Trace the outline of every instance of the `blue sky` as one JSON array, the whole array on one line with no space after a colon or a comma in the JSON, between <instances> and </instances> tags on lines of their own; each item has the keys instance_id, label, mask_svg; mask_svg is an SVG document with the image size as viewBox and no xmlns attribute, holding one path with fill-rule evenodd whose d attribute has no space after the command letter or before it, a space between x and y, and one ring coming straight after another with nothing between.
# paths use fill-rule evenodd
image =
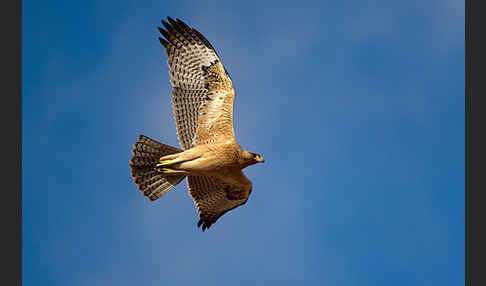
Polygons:
<instances>
[{"instance_id":1,"label":"blue sky","mask_svg":"<svg viewBox=\"0 0 486 286\"><path fill-rule=\"evenodd\" d=\"M295 285L301 281L309 285L463 285L464 273L464 1L224 1L87 1L77 2L55 1L23 1L23 285L195 285ZM178 147L169 94L170 87L165 55L157 37L161 17L179 17L199 30L214 44L236 87L235 124L237 139L244 148L262 154L267 162L245 169L255 188L246 205L223 216L208 232L196 228L197 214L184 182L159 200L149 204L130 179L128 163L132 144L140 133Z\"/></svg>"}]
</instances>

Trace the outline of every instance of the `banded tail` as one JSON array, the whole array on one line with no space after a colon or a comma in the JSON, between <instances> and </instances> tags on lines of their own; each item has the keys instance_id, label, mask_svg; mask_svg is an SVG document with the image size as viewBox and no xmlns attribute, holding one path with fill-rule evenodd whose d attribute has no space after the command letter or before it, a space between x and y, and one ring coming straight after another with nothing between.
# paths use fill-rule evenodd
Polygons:
<instances>
[{"instance_id":1,"label":"banded tail","mask_svg":"<svg viewBox=\"0 0 486 286\"><path fill-rule=\"evenodd\" d=\"M156 171L155 166L159 163L159 159L163 156L183 152L180 149L163 144L149 138L141 134L138 141L133 146L132 152L133 156L129 161L129 165L131 170L131 175L134 180L134 183L138 185L138 189L147 197L152 201L156 200L166 193L178 184L184 179L185 175L171 175L169 176Z\"/></svg>"}]
</instances>

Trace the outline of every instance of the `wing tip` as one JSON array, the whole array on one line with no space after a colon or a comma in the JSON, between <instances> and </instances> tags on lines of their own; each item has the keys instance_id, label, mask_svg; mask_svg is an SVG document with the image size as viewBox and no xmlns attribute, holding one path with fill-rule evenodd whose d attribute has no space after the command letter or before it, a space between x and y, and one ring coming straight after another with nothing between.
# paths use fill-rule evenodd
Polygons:
<instances>
[{"instance_id":1,"label":"wing tip","mask_svg":"<svg viewBox=\"0 0 486 286\"><path fill-rule=\"evenodd\" d=\"M195 28L192 28L179 18L176 17L175 20L170 16L166 16L167 21L161 19L162 24L168 31L164 31L163 29L159 28L159 30L164 36L170 44L169 34L176 30L180 31L182 33L186 32L193 37L195 37L200 41L207 47L213 50L217 54L216 50L207 38Z\"/></svg>"},{"instance_id":2,"label":"wing tip","mask_svg":"<svg viewBox=\"0 0 486 286\"><path fill-rule=\"evenodd\" d=\"M161 37L158 37L159 40L162 45L166 48L167 48L167 47L169 43L169 42L165 40Z\"/></svg>"},{"instance_id":3,"label":"wing tip","mask_svg":"<svg viewBox=\"0 0 486 286\"><path fill-rule=\"evenodd\" d=\"M172 26L167 22L162 19L161 22L162 24L167 30L168 31L170 32L172 30Z\"/></svg>"},{"instance_id":4,"label":"wing tip","mask_svg":"<svg viewBox=\"0 0 486 286\"><path fill-rule=\"evenodd\" d=\"M158 37L159 40L164 47L168 47L167 46L170 42L171 44L173 43L170 39L170 37L169 32L160 27L157 27L157 28L160 33L164 38L160 37Z\"/></svg>"},{"instance_id":5,"label":"wing tip","mask_svg":"<svg viewBox=\"0 0 486 286\"><path fill-rule=\"evenodd\" d=\"M208 221L201 218L198 222L197 225L198 228L201 228L202 232L205 232L205 230L210 228L213 223L213 222Z\"/></svg>"},{"instance_id":6,"label":"wing tip","mask_svg":"<svg viewBox=\"0 0 486 286\"><path fill-rule=\"evenodd\" d=\"M183 34L184 27L179 24L179 22L184 23L178 19L180 18L175 18L179 20L175 20L169 16L167 16L167 21L161 18L161 22L165 30L161 27L157 27L158 31L165 37L163 38L158 37L160 42L161 42L163 46L167 48L168 43L169 44L175 44L174 40L177 41L176 33L178 32Z\"/></svg>"},{"instance_id":7,"label":"wing tip","mask_svg":"<svg viewBox=\"0 0 486 286\"><path fill-rule=\"evenodd\" d=\"M177 24L175 20L169 16L167 16L167 18L170 24L174 25L172 26L177 26Z\"/></svg>"}]
</instances>

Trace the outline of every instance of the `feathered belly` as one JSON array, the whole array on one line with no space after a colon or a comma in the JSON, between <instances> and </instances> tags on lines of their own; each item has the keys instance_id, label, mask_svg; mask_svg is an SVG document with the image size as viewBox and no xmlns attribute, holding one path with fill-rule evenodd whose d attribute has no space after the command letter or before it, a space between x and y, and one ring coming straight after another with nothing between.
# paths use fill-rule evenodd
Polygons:
<instances>
[{"instance_id":1,"label":"feathered belly","mask_svg":"<svg viewBox=\"0 0 486 286\"><path fill-rule=\"evenodd\" d=\"M226 175L224 174L230 170L237 168L238 164L235 148L234 144L229 144L200 145L180 153L174 154L166 158L161 158L161 161L165 163L167 167L169 167L174 170L184 171L189 174L200 175L217 176L221 174Z\"/></svg>"},{"instance_id":2,"label":"feathered belly","mask_svg":"<svg viewBox=\"0 0 486 286\"><path fill-rule=\"evenodd\" d=\"M216 155L205 156L178 164L174 167L178 169L190 172L194 172L203 175L215 175L219 173L224 173L227 169L231 169L232 167L236 166L236 162L230 158Z\"/></svg>"}]
</instances>

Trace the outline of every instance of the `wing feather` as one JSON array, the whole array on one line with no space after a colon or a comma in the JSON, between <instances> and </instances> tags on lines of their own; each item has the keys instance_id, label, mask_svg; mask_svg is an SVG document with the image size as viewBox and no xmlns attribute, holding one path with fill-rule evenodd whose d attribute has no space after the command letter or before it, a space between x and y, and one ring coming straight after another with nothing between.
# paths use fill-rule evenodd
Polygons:
<instances>
[{"instance_id":1,"label":"wing feather","mask_svg":"<svg viewBox=\"0 0 486 286\"><path fill-rule=\"evenodd\" d=\"M206 38L198 31L190 27L179 19L174 20L168 16L168 22L161 20L165 30L159 27L158 29L165 39L159 38L166 51L172 88L172 99L174 114L179 141L183 149L188 149L200 144L206 144L221 140L234 139L233 117L234 91L233 83L214 48Z\"/></svg>"},{"instance_id":2,"label":"wing feather","mask_svg":"<svg viewBox=\"0 0 486 286\"><path fill-rule=\"evenodd\" d=\"M251 183L244 177L248 183L247 184L233 183L227 183L213 177L203 176L188 176L187 181L190 194L198 210L200 219L198 222L197 226L202 227L202 231L204 231L217 221L220 217L229 211L234 209L246 203L252 190ZM244 175L240 170L236 175L239 177Z\"/></svg>"}]
</instances>

